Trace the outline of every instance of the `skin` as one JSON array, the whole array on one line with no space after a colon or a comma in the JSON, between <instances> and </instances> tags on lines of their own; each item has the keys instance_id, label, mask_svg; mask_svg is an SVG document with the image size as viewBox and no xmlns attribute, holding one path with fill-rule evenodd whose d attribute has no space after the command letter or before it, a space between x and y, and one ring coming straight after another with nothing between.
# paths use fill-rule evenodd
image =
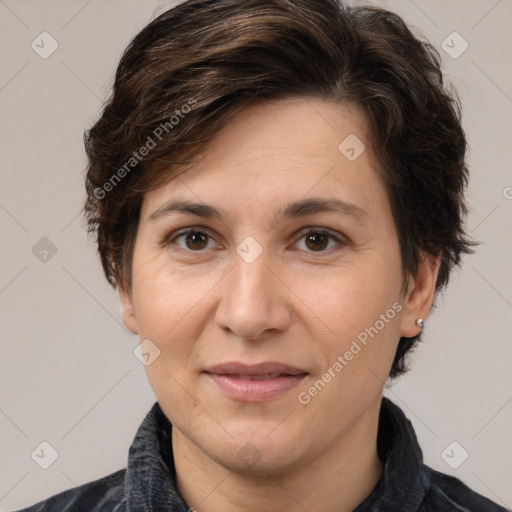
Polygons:
<instances>
[{"instance_id":1,"label":"skin","mask_svg":"<svg viewBox=\"0 0 512 512\"><path fill-rule=\"evenodd\" d=\"M173 447L178 489L190 506L202 512L309 510L326 511L351 511L372 491L383 470L376 451L377 423L382 392L400 337L417 335L416 318L427 318L433 300L439 260L425 257L416 276L409 277L405 294L397 233L377 161L370 148L365 119L357 107L335 104L311 97L258 103L242 110L217 137L195 165L162 187L145 194L134 248L131 290L120 289L124 324L142 340L149 338L162 352L145 370L158 401L173 426ZM309 373L298 386L268 401L249 403L228 398L203 372L208 366L228 361L286 363ZM359 333L373 325L396 303L402 308L307 404L299 403L298 394L306 391L347 351ZM360 217L343 212L320 212L297 218L277 216L276 209L296 200L338 198L367 212ZM172 198L210 204L226 212L223 220L173 212L148 221L148 216ZM350 133L366 144L366 149L355 161L349 161L337 148ZM235 250L250 235L264 251L250 264ZM190 226L210 236L195 242L171 234ZM320 236L321 248L308 242L307 232L323 227L337 238Z\"/></svg>"}]
</instances>

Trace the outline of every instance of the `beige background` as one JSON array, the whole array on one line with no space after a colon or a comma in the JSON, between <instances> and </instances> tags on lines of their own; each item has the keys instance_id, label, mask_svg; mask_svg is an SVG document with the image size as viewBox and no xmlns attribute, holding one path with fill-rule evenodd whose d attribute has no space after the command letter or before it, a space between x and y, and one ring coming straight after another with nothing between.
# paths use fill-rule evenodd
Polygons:
<instances>
[{"instance_id":1,"label":"beige background","mask_svg":"<svg viewBox=\"0 0 512 512\"><path fill-rule=\"evenodd\" d=\"M162 12L168 4L155 1L0 0L0 133L1 155L0 218L2 238L0 277L1 338L2 342L0 412L0 510L18 509L62 490L100 477L126 466L127 452L138 425L155 400L141 365L132 352L139 341L121 325L117 296L104 280L93 246L87 239L79 212L83 198L83 170L86 165L81 134L98 115L123 48L154 14ZM511 220L512 198L511 152L512 75L510 67L512 4L510 0L436 1L400 0L375 3L399 12L440 49L446 74L457 87L464 105L464 120L471 147L472 179L469 194L472 210L468 229L482 244L455 276L426 327L425 343L416 351L413 371L387 390L387 394L402 407L415 426L428 465L462 479L474 489L500 503L512 507L512 394L511 359L512 267ZM60 455L48 469L41 469L30 456L43 440L49 442ZM470 44L467 50L454 60L441 47L442 41L455 30ZM457 469L451 469L440 455L454 440L470 455ZM44 60L30 46L44 30L58 42L58 49ZM41 261L47 242L35 244L46 236L58 251L46 253L47 262ZM457 50L462 42L457 39L452 46ZM461 449L456 446L454 457L460 457Z\"/></svg>"}]
</instances>

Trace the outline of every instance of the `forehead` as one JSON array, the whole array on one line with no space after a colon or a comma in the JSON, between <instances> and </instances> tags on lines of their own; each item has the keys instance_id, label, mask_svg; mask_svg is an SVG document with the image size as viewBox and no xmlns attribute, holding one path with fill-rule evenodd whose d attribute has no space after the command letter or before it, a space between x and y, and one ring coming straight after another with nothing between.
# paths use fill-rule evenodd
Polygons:
<instances>
[{"instance_id":1,"label":"forehead","mask_svg":"<svg viewBox=\"0 0 512 512\"><path fill-rule=\"evenodd\" d=\"M309 160L335 160L339 155L339 144L350 135L355 135L361 140L368 140L366 120L361 110L356 105L343 105L314 98L294 98L286 100L261 101L250 106L236 114L214 140L213 145L205 161L219 160L237 162L244 159L244 152L248 152L251 158L259 158L261 165L271 157L273 165L290 162L300 167L310 165ZM252 165L247 160L245 165Z\"/></svg>"},{"instance_id":2,"label":"forehead","mask_svg":"<svg viewBox=\"0 0 512 512\"><path fill-rule=\"evenodd\" d=\"M287 202L309 194L316 196L331 196L334 190L343 199L343 195L350 195L351 202L358 201L367 202L380 184L377 172L377 163L371 152L366 121L361 111L356 106L336 104L315 98L297 98L286 100L260 102L244 109L232 118L194 165L162 187L146 194L143 203L143 215L151 212L171 196L209 203L215 201L222 206L230 205L242 208L248 213L256 213L262 204Z\"/></svg>"}]
</instances>

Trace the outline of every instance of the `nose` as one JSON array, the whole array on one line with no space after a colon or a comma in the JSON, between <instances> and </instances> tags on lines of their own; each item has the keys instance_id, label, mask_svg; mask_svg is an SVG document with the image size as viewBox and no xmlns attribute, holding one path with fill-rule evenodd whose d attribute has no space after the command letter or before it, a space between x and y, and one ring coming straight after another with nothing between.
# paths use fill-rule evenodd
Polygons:
<instances>
[{"instance_id":1,"label":"nose","mask_svg":"<svg viewBox=\"0 0 512 512\"><path fill-rule=\"evenodd\" d=\"M234 252L231 270L222 281L221 296L220 302L216 312L216 320L218 325L242 339L254 341L263 339L267 334L271 336L286 330L291 321L291 316L290 292L279 276L278 266L273 264L264 250L254 261L250 262L243 259L238 253Z\"/></svg>"}]
</instances>

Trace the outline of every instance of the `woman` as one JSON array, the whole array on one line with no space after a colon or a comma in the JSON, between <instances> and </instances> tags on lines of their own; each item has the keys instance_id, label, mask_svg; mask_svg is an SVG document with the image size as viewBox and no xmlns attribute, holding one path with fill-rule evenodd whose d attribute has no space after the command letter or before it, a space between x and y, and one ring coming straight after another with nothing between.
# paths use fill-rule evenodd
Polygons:
<instances>
[{"instance_id":1,"label":"woman","mask_svg":"<svg viewBox=\"0 0 512 512\"><path fill-rule=\"evenodd\" d=\"M398 406L382 396L384 382L405 372L407 352L417 343L435 297L472 244L465 233L466 142L455 98L444 88L437 55L429 45L416 39L398 16L380 9L343 7L333 0L278 0L230 1L190 0L166 12L144 28L127 49L118 67L112 96L85 140L88 157L86 217L97 242L106 278L119 289L125 326L140 338L139 355L157 399L140 428L131 447L127 469L53 497L26 510L168 510L227 511L234 510L385 511L504 510L457 480L425 466L412 426Z\"/></svg>"}]
</instances>

